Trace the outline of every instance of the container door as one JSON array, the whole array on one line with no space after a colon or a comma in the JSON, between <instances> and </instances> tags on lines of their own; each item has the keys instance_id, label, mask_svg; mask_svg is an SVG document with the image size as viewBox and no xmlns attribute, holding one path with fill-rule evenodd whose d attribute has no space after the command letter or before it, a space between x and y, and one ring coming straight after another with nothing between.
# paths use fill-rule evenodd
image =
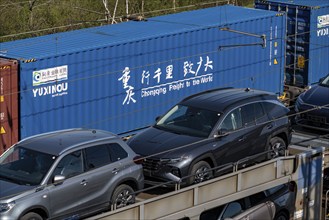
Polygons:
<instances>
[{"instance_id":1,"label":"container door","mask_svg":"<svg viewBox=\"0 0 329 220\"><path fill-rule=\"evenodd\" d=\"M18 141L18 110L19 106L18 99L18 64L17 60L12 60L0 58L0 155L8 148L13 144Z\"/></svg>"}]
</instances>

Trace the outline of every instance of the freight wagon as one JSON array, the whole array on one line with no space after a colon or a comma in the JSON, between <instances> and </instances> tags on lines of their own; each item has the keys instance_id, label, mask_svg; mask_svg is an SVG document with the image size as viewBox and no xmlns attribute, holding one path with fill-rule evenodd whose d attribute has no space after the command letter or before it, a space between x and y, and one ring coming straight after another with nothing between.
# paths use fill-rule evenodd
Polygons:
<instances>
[{"instance_id":1,"label":"freight wagon","mask_svg":"<svg viewBox=\"0 0 329 220\"><path fill-rule=\"evenodd\" d=\"M287 17L286 44L285 59L285 89L286 99L287 99L293 102L300 93L314 84L319 82L319 79L325 76L329 73L329 64L328 60L329 50L329 0L274 0L255 0L255 8L275 11L285 13Z\"/></svg>"},{"instance_id":2,"label":"freight wagon","mask_svg":"<svg viewBox=\"0 0 329 220\"><path fill-rule=\"evenodd\" d=\"M283 92L286 18L283 13L226 5L222 6L150 18L139 22L133 21L49 35L4 43L0 43L0 110L1 114L0 127L0 152L20 139L39 133L74 127L90 127L119 133L146 126L154 122L155 118L184 97L208 89L220 87L249 87L274 92L281 96Z\"/></svg>"}]
</instances>

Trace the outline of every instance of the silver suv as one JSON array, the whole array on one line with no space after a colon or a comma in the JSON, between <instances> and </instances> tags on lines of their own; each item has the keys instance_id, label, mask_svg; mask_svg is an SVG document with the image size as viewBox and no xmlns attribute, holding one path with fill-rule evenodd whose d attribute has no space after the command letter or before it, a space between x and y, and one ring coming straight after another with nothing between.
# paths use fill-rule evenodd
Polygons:
<instances>
[{"instance_id":1,"label":"silver suv","mask_svg":"<svg viewBox=\"0 0 329 220\"><path fill-rule=\"evenodd\" d=\"M64 219L78 219L109 208L113 209L122 207L135 202L135 192L144 187L144 179L142 165L138 163L140 159L120 137L109 132L97 130L77 129L70 129L43 134L24 139L7 150L0 158L0 219L5 220L19 219L23 220Z\"/></svg>"}]
</instances>

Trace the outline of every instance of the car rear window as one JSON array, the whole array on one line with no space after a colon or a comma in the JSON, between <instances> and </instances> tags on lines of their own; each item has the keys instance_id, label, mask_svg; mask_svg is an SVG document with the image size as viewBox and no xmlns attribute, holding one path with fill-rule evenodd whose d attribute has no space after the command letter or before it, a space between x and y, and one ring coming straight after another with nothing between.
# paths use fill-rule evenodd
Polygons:
<instances>
[{"instance_id":1,"label":"car rear window","mask_svg":"<svg viewBox=\"0 0 329 220\"><path fill-rule=\"evenodd\" d=\"M108 145L100 145L91 147L85 149L86 156L86 160L87 168L88 170L100 167L105 165L111 163L111 159L110 154L108 149Z\"/></svg>"},{"instance_id":2,"label":"car rear window","mask_svg":"<svg viewBox=\"0 0 329 220\"><path fill-rule=\"evenodd\" d=\"M88 170L100 167L108 164L122 159L128 157L128 153L118 144L116 143L113 143L109 144L99 145L91 147L85 149L86 159L87 168Z\"/></svg>"},{"instance_id":3,"label":"car rear window","mask_svg":"<svg viewBox=\"0 0 329 220\"><path fill-rule=\"evenodd\" d=\"M122 159L128 157L128 153L118 144L117 143L113 143L109 145L110 153L111 160L114 162L115 161L117 161Z\"/></svg>"},{"instance_id":4,"label":"car rear window","mask_svg":"<svg viewBox=\"0 0 329 220\"><path fill-rule=\"evenodd\" d=\"M268 114L270 117L274 118L281 117L281 116L286 114L289 110L282 105L284 104L273 102L263 102L263 105L265 110Z\"/></svg>"}]
</instances>

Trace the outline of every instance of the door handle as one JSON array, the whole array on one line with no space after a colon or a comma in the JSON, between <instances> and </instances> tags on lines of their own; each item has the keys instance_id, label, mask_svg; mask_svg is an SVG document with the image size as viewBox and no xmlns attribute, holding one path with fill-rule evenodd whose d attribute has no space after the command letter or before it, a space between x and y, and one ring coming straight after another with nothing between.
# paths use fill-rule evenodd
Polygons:
<instances>
[{"instance_id":1,"label":"door handle","mask_svg":"<svg viewBox=\"0 0 329 220\"><path fill-rule=\"evenodd\" d=\"M265 127L268 129L272 129L273 128L273 124L269 124Z\"/></svg>"},{"instance_id":2,"label":"door handle","mask_svg":"<svg viewBox=\"0 0 329 220\"><path fill-rule=\"evenodd\" d=\"M246 137L244 136L239 139L237 140L240 142L245 141Z\"/></svg>"},{"instance_id":3,"label":"door handle","mask_svg":"<svg viewBox=\"0 0 329 220\"><path fill-rule=\"evenodd\" d=\"M80 184L81 185L86 186L88 182L89 181L83 180L82 180Z\"/></svg>"},{"instance_id":4,"label":"door handle","mask_svg":"<svg viewBox=\"0 0 329 220\"><path fill-rule=\"evenodd\" d=\"M114 168L112 171L113 174L117 174L119 171L119 169L118 168Z\"/></svg>"}]
</instances>

